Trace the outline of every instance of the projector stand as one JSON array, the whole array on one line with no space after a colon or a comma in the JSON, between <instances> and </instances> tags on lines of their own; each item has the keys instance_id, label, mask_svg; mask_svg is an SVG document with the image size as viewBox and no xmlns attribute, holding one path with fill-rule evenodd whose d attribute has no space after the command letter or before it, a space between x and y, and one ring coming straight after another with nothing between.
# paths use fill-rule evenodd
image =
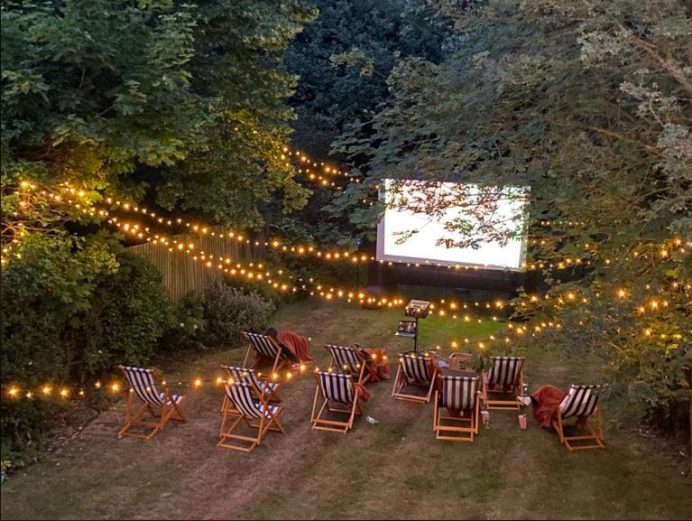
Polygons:
<instances>
[{"instance_id":1,"label":"projector stand","mask_svg":"<svg viewBox=\"0 0 692 521\"><path fill-rule=\"evenodd\" d=\"M414 352L417 353L418 328L418 317L415 317L415 323L414 333L412 333L400 330L395 333L395 336L398 336L412 338L414 339Z\"/></svg>"},{"instance_id":2,"label":"projector stand","mask_svg":"<svg viewBox=\"0 0 692 521\"><path fill-rule=\"evenodd\" d=\"M406 307L405 312L406 316L414 318L414 321L410 320L400 320L396 336L403 336L415 339L414 340L414 353L417 354L418 336L418 326L419 318L425 318L428 316L430 309L430 303L426 301L415 300L411 300Z\"/></svg>"}]
</instances>

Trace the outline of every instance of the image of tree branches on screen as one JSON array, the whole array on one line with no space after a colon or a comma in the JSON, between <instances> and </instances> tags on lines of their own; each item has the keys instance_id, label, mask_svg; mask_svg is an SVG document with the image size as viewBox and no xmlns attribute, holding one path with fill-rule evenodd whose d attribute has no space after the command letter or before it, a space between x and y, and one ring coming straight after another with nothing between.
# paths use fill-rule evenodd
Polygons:
<instances>
[{"instance_id":1,"label":"image of tree branches on screen","mask_svg":"<svg viewBox=\"0 0 692 521\"><path fill-rule=\"evenodd\" d=\"M518 269L523 265L526 239L526 207L529 191L528 187L498 187L461 183L385 179L380 195L386 207L378 229L378 257L384 260L466 264L490 267Z\"/></svg>"}]
</instances>

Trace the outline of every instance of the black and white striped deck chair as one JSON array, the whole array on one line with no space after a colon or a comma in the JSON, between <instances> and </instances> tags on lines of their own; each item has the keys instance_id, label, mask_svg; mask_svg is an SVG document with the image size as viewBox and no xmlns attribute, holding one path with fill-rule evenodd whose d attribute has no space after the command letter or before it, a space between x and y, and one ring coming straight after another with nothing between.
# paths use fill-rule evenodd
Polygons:
<instances>
[{"instance_id":1,"label":"black and white striped deck chair","mask_svg":"<svg viewBox=\"0 0 692 521\"><path fill-rule=\"evenodd\" d=\"M522 404L524 375L524 358L512 356L489 356L490 365L489 370L482 372L483 383L482 392L484 405L488 409L520 409Z\"/></svg>"},{"instance_id":2,"label":"black and white striped deck chair","mask_svg":"<svg viewBox=\"0 0 692 521\"><path fill-rule=\"evenodd\" d=\"M354 420L356 414L362 414L352 374L347 374L328 371L315 371L316 386L311 416L311 423L313 429L345 433L352 428ZM347 419L334 419L333 416L344 417ZM322 402L318 407L318 402L321 398ZM336 413L331 415L328 413Z\"/></svg>"},{"instance_id":3,"label":"black and white striped deck chair","mask_svg":"<svg viewBox=\"0 0 692 521\"><path fill-rule=\"evenodd\" d=\"M439 388L435 392L434 405L433 428L437 439L457 441L474 441L474 436L478 434L479 424L480 398L479 379L475 377L444 375L439 375L440 383Z\"/></svg>"},{"instance_id":4,"label":"black and white striped deck chair","mask_svg":"<svg viewBox=\"0 0 692 521\"><path fill-rule=\"evenodd\" d=\"M366 376L367 360L361 354L358 348L354 347L326 344L325 347L330 354L331 358L329 367L333 370L350 373L356 376L356 383L364 384L369 378L369 374Z\"/></svg>"},{"instance_id":5,"label":"black and white striped deck chair","mask_svg":"<svg viewBox=\"0 0 692 521\"><path fill-rule=\"evenodd\" d=\"M139 368L122 365L118 367L123 371L130 387L125 408L125 425L118 431L118 437L129 436L141 438L148 440L152 439L171 419L186 422L187 420L181 408L185 396L172 393L156 369ZM147 412L158 421L147 421L143 419ZM131 429L143 428L145 433L131 432Z\"/></svg>"},{"instance_id":6,"label":"black and white striped deck chair","mask_svg":"<svg viewBox=\"0 0 692 521\"><path fill-rule=\"evenodd\" d=\"M242 336L250 342L243 362L243 367L248 367L248 359L252 350L256 355L255 360L251 367L255 369L265 360L272 363L270 375L291 363L282 351L281 347L277 343L271 336L248 332L241 332Z\"/></svg>"},{"instance_id":7,"label":"black and white striped deck chair","mask_svg":"<svg viewBox=\"0 0 692 521\"><path fill-rule=\"evenodd\" d=\"M259 377L254 369L248 368L243 368L242 366L222 365L220 366L226 373L226 379L227 383L243 382L252 384L259 390L261 395L265 397L270 402L282 402L278 393L279 383L266 380ZM232 404L225 396L222 406L221 413L223 414L225 408L230 407L229 413L233 414L239 414L237 410L233 408Z\"/></svg>"},{"instance_id":8,"label":"black and white striped deck chair","mask_svg":"<svg viewBox=\"0 0 692 521\"><path fill-rule=\"evenodd\" d=\"M399 400L410 401L421 403L428 403L432 397L437 371L430 354L403 353L399 355L399 364L393 388L392 397ZM426 394L413 393L414 389L420 389L422 388Z\"/></svg>"},{"instance_id":9,"label":"black and white striped deck chair","mask_svg":"<svg viewBox=\"0 0 692 521\"><path fill-rule=\"evenodd\" d=\"M283 407L277 404L269 403L256 386L251 383L241 381L231 384L224 384L225 396L232 406L224 410L217 446L249 453L260 444L268 431L284 432L278 418L283 411ZM241 434L237 432L244 426L251 431L253 435Z\"/></svg>"},{"instance_id":10,"label":"black and white striped deck chair","mask_svg":"<svg viewBox=\"0 0 692 521\"><path fill-rule=\"evenodd\" d=\"M553 422L553 426L557 432L560 440L570 451L597 448L605 448L601 412L598 402L601 386L581 385L571 385L567 395L563 399L558 408L557 417ZM564 421L574 417L578 421L573 425L565 425ZM567 436L566 429L579 431L575 434ZM588 421L592 419L595 426Z\"/></svg>"}]
</instances>

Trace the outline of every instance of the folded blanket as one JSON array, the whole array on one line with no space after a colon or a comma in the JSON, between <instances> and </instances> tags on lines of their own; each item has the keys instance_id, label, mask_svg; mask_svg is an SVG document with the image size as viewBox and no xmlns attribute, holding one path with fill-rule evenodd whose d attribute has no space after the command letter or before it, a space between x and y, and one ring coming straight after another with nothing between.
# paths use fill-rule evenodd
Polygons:
<instances>
[{"instance_id":1,"label":"folded blanket","mask_svg":"<svg viewBox=\"0 0 692 521\"><path fill-rule=\"evenodd\" d=\"M567 393L549 385L545 385L531 395L533 406L533 415L535 419L543 428L552 429L552 421L557 418L557 413L560 403Z\"/></svg>"},{"instance_id":2,"label":"folded blanket","mask_svg":"<svg viewBox=\"0 0 692 521\"><path fill-rule=\"evenodd\" d=\"M301 336L292 331L286 330L278 333L278 337L279 341L294 353L300 362L307 363L313 360L310 353L310 340L306 337Z\"/></svg>"}]
</instances>

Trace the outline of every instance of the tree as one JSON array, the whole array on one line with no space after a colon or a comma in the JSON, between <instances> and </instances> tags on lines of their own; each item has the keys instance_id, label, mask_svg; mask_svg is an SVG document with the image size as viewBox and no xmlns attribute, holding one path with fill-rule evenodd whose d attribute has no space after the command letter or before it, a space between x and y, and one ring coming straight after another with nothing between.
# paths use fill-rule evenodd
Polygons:
<instances>
[{"instance_id":1,"label":"tree","mask_svg":"<svg viewBox=\"0 0 692 521\"><path fill-rule=\"evenodd\" d=\"M281 71L284 52L291 41L315 15L314 10L304 6L297 0L270 1L242 0L218 0L201 3L197 21L195 53L190 65L192 92L206 102L208 115L198 130L204 136L200 144L194 143L184 161L156 173L152 180L157 203L167 208L199 211L219 222L257 230L264 224L265 206L279 196L282 202L280 212L288 213L304 206L310 192L294 181L295 168L285 157L284 148L289 141L293 111L285 105L296 85L297 77ZM150 181L150 172L145 172L140 178Z\"/></svg>"},{"instance_id":2,"label":"tree","mask_svg":"<svg viewBox=\"0 0 692 521\"><path fill-rule=\"evenodd\" d=\"M314 4L319 10L319 16L292 43L286 55L286 69L301 76L291 102L298 114L294 144L317 157L325 157L329 150L329 143L351 123L369 120L371 111L388 98L386 79L398 57L419 56L438 63L456 43L447 20L433 15L423 2L402 0L363 0L356 2L345 0L314 0Z\"/></svg>"},{"instance_id":3,"label":"tree","mask_svg":"<svg viewBox=\"0 0 692 521\"><path fill-rule=\"evenodd\" d=\"M600 1L578 4L561 0L524 3L511 0L492 0L485 2L433 2L449 16L454 17L465 42L462 50L438 65L416 57L401 61L387 78L392 98L371 120L372 136L364 140L357 129L342 134L333 149L361 160L357 173L367 176L363 185L353 185L328 208L338 216L348 212L362 235L371 235L382 208L373 198L383 178L418 179L425 182L460 181L488 186L531 185L529 267L545 267L543 276L552 287L544 299L527 294L517 302L517 315L558 319L563 326L553 341L576 350L592 349L604 356L612 370L614 387L648 409L674 413L686 391L682 357L689 347L690 233L692 142L690 135L690 19L680 1ZM569 265L590 263L585 276L569 283ZM459 195L458 204L475 204ZM364 198L373 201L372 206L359 204Z\"/></svg>"},{"instance_id":4,"label":"tree","mask_svg":"<svg viewBox=\"0 0 692 521\"><path fill-rule=\"evenodd\" d=\"M273 197L283 198L285 211L301 207L307 193L293 181L294 170L282 156L292 114L285 104L296 79L279 70L283 48L313 14L297 1L208 1L197 5L167 0L77 0L25 2L2 1L2 126L0 130L2 281L3 308L2 335L3 384L16 379L30 386L45 378L85 379L118 361L142 363L150 356L168 318L168 301L153 265L121 253L117 235L99 232L100 208L111 197L139 204L156 202L166 208L190 210L222 222L250 228L262 226L262 207ZM23 405L3 415L3 440L10 430L17 445L53 414ZM103 295L113 295L111 306Z\"/></svg>"}]
</instances>

